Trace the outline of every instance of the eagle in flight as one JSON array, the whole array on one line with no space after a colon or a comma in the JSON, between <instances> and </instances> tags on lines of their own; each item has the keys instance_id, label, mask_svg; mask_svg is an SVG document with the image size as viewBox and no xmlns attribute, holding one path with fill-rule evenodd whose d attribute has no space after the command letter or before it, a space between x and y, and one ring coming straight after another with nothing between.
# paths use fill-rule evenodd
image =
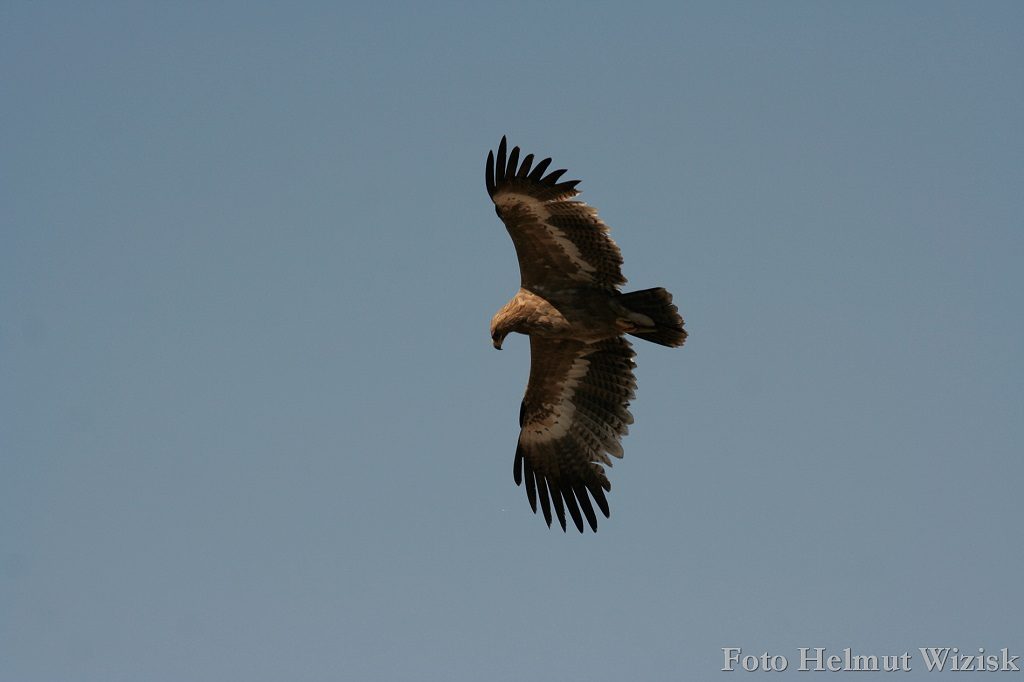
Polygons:
<instances>
[{"instance_id":1,"label":"eagle in flight","mask_svg":"<svg viewBox=\"0 0 1024 682\"><path fill-rule=\"evenodd\" d=\"M490 331L494 347L499 349L510 331L530 335L531 366L528 384L520 409L520 431L514 462L515 484L525 484L528 501L536 514L538 501L549 528L553 510L564 532L566 528L566 508L579 531L584 532L584 518L596 533L597 524L594 503L607 518L610 512L605 493L611 489L603 465L612 466L611 456L622 458L621 438L633 420L627 406L635 394L634 352L625 334L670 347L682 346L688 334L670 293L661 287L622 294L622 254L594 209L576 198L578 181L560 181L565 169L544 174L551 162L549 157L534 165L532 153L520 160L519 146L508 151L504 136L496 152L487 153L486 189L515 246L521 273L521 286L513 298L492 318Z\"/></svg>"}]
</instances>

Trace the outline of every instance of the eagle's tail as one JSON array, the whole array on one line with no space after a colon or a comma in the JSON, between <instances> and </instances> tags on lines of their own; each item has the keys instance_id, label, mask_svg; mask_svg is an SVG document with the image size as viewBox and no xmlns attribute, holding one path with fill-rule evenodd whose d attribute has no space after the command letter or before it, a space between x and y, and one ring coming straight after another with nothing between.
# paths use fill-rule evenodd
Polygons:
<instances>
[{"instance_id":1,"label":"eagle's tail","mask_svg":"<svg viewBox=\"0 0 1024 682\"><path fill-rule=\"evenodd\" d=\"M683 346L688 334L684 329L684 322L672 300L672 295L666 290L660 287L621 294L615 300L625 311L626 317L623 321L627 327L625 331L633 336L670 347Z\"/></svg>"}]
</instances>

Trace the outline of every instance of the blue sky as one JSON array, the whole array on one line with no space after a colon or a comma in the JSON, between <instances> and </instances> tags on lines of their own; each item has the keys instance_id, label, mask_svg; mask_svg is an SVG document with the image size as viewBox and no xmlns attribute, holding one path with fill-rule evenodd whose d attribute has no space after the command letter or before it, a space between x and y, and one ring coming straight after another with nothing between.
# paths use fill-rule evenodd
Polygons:
<instances>
[{"instance_id":1,"label":"blue sky","mask_svg":"<svg viewBox=\"0 0 1024 682\"><path fill-rule=\"evenodd\" d=\"M0 11L0 204L0 678L7 680L660 680L720 678L724 647L797 656L799 646L915 656L913 677L923 674L918 646L1024 650L1022 502L1024 221L1024 6L1018 3L437 3L318 3L6 3ZM484 192L483 161L502 135L582 180L583 198L598 208L624 253L629 288L664 286L673 292L692 336L681 351L638 343L636 422L610 475L612 515L595 536L548 530L511 479L518 409L530 362L526 338L510 338L497 354L488 339L489 318L519 286L514 251Z\"/></svg>"}]
</instances>

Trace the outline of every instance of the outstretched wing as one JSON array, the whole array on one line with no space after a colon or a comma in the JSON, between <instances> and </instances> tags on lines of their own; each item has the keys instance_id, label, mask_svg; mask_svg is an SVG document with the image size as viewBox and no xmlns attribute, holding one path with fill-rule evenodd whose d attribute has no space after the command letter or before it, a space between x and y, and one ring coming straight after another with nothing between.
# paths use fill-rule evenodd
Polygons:
<instances>
[{"instance_id":1,"label":"outstretched wing","mask_svg":"<svg viewBox=\"0 0 1024 682\"><path fill-rule=\"evenodd\" d=\"M566 170L557 170L543 176L552 159L548 158L533 166L533 154L528 155L519 163L520 148L515 146L506 157L506 138L502 137L496 157L489 151L486 169L486 183L488 192L515 245L521 271L522 287L533 290L558 289L588 286L615 292L626 281L621 272L622 257L619 249L609 235L609 228L600 220L595 209L575 199L578 180L558 182Z\"/></svg>"},{"instance_id":2,"label":"outstretched wing","mask_svg":"<svg viewBox=\"0 0 1024 682\"><path fill-rule=\"evenodd\" d=\"M514 475L517 485L524 481L529 502L535 513L539 500L547 525L552 525L552 506L562 528L566 528L566 507L580 533L584 530L583 515L595 532L598 521L590 498L607 518L610 510L604 493L611 488L602 465L612 466L609 456L622 457L621 439L632 420L628 405L635 392L633 349L624 337L611 338L592 344L572 340L548 339L531 336L531 375L519 416L521 429L514 464Z\"/></svg>"}]
</instances>

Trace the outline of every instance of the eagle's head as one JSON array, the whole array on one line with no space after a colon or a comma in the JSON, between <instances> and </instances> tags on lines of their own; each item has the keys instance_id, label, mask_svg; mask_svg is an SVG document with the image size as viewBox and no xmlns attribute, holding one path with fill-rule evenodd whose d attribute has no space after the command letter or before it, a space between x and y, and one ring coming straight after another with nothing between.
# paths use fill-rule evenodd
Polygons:
<instances>
[{"instance_id":1,"label":"eagle's head","mask_svg":"<svg viewBox=\"0 0 1024 682\"><path fill-rule=\"evenodd\" d=\"M491 321L490 328L490 334L494 348L501 350L503 341L508 334L514 331L517 331L516 326L519 321L519 311L520 305L515 298L495 314Z\"/></svg>"},{"instance_id":2,"label":"eagle's head","mask_svg":"<svg viewBox=\"0 0 1024 682\"><path fill-rule=\"evenodd\" d=\"M527 327L529 312L527 306L528 296L521 290L493 316L490 327L492 342L495 348L500 350L505 337L512 332L529 333Z\"/></svg>"},{"instance_id":3,"label":"eagle's head","mask_svg":"<svg viewBox=\"0 0 1024 682\"><path fill-rule=\"evenodd\" d=\"M502 349L502 344L510 329L504 326L501 313L500 312L492 319L490 332L494 348L500 350Z\"/></svg>"}]
</instances>

